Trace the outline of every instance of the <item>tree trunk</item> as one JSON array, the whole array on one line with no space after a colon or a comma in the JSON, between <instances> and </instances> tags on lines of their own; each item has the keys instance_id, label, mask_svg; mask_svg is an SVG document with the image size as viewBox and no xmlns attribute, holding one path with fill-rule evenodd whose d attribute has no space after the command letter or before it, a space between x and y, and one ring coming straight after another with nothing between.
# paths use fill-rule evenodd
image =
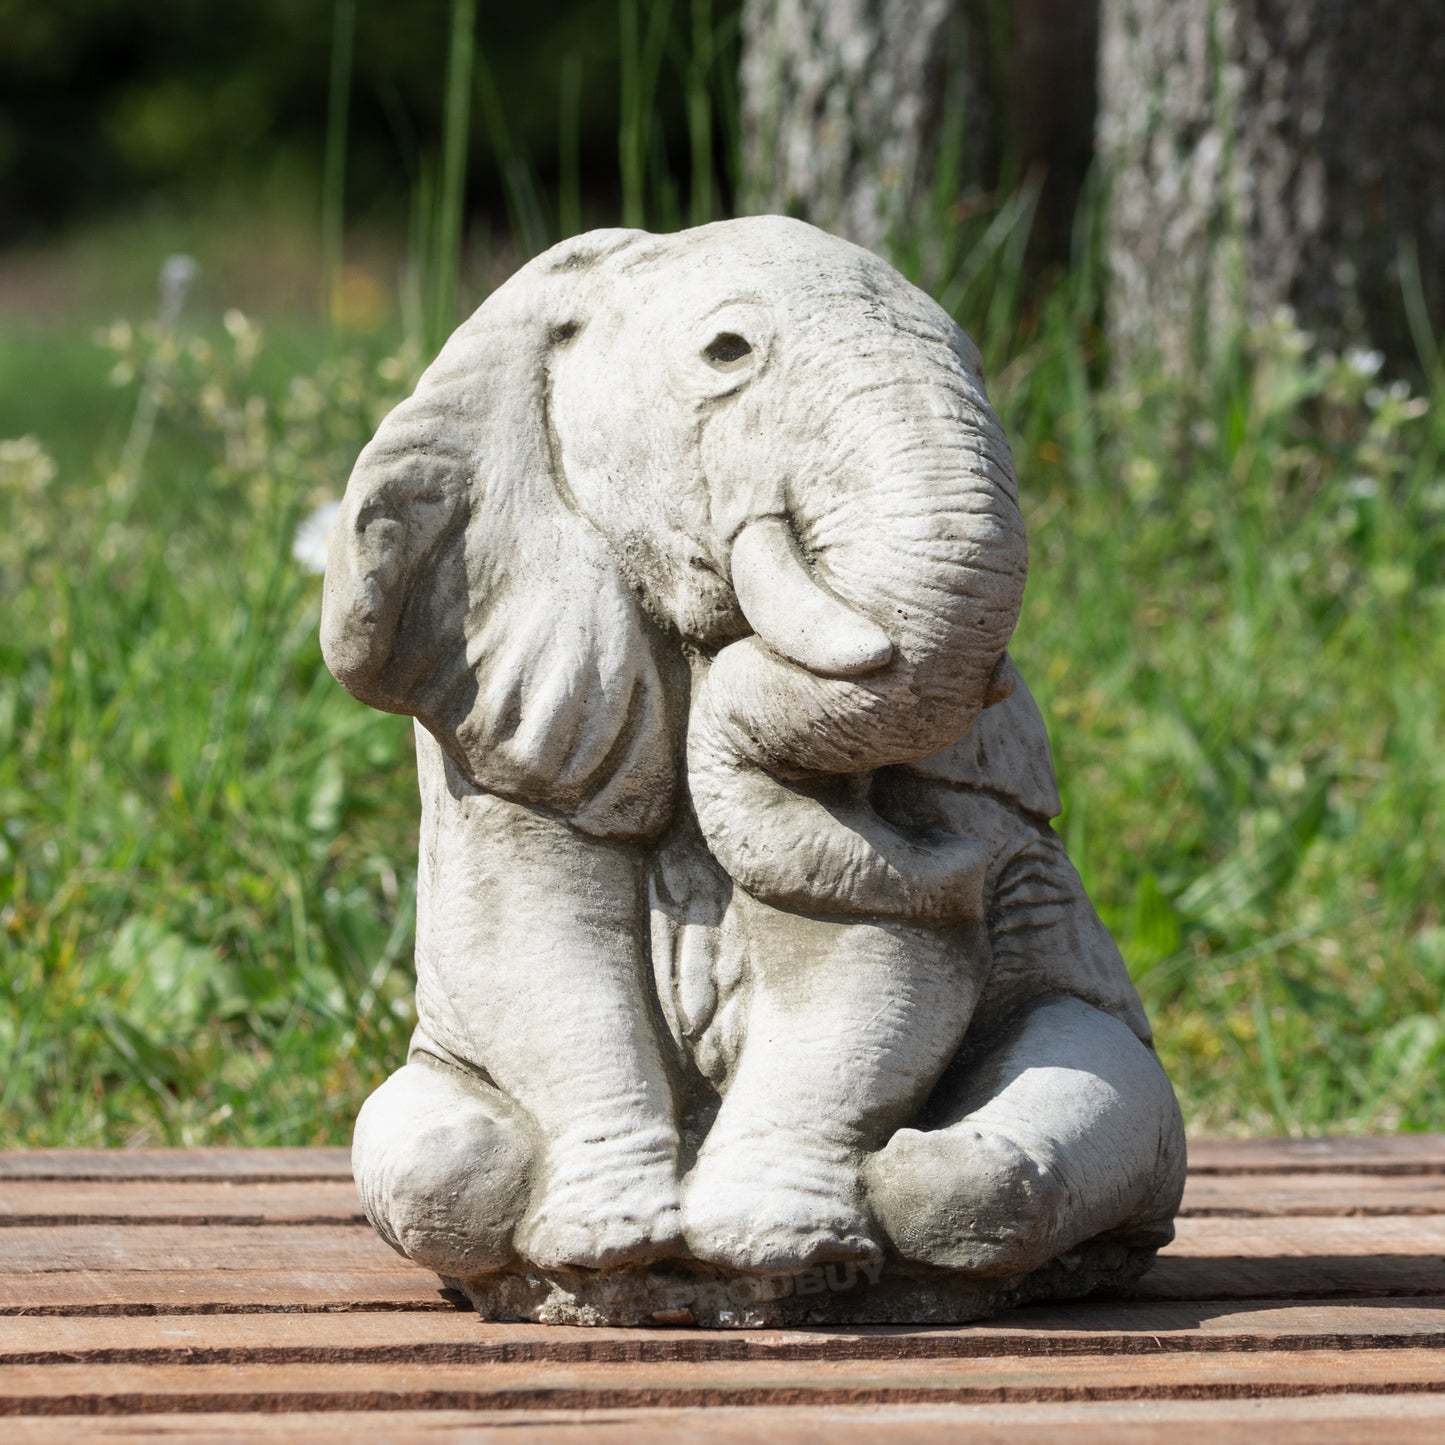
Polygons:
<instances>
[{"instance_id":1,"label":"tree trunk","mask_svg":"<svg viewBox=\"0 0 1445 1445\"><path fill-rule=\"evenodd\" d=\"M1002 181L1031 175L1042 181L1035 255L1050 260L1066 256L1074 206L1092 148L1097 0L778 0L744 0L741 71L746 209L794 214L879 251L900 226L942 225L945 207L984 205Z\"/></svg>"},{"instance_id":2,"label":"tree trunk","mask_svg":"<svg viewBox=\"0 0 1445 1445\"><path fill-rule=\"evenodd\" d=\"M748 209L796 215L877 251L884 247L890 230L922 199L931 182L937 135L945 106L953 0L747 0L743 18L742 100ZM970 137L962 169L976 173L982 169L989 136L982 128ZM970 77L973 90L986 83L982 74Z\"/></svg>"},{"instance_id":3,"label":"tree trunk","mask_svg":"<svg viewBox=\"0 0 1445 1445\"><path fill-rule=\"evenodd\" d=\"M1288 305L1325 345L1370 344L1399 359L1415 354L1404 295L1419 278L1424 308L1439 330L1445 287L1445 4L1427 0L1103 0L1098 150L1109 180L1107 313L1110 340L1122 361L1157 361L1176 374L1208 362L1247 323Z\"/></svg>"},{"instance_id":4,"label":"tree trunk","mask_svg":"<svg viewBox=\"0 0 1445 1445\"><path fill-rule=\"evenodd\" d=\"M1099 0L1013 0L1007 11L1010 23L1005 106L1006 152L1016 163L1018 172L1040 187L1030 253L1037 264L1069 262L1075 215L1084 183L1094 161Z\"/></svg>"}]
</instances>

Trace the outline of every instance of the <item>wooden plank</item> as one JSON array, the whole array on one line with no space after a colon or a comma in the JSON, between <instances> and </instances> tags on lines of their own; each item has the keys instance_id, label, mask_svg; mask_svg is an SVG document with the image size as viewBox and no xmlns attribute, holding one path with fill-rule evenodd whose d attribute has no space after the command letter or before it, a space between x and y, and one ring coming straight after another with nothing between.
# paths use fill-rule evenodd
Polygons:
<instances>
[{"instance_id":1,"label":"wooden plank","mask_svg":"<svg viewBox=\"0 0 1445 1445\"><path fill-rule=\"evenodd\" d=\"M0 1272L0 1316L55 1315L149 1315L180 1312L206 1314L245 1311L330 1311L447 1308L449 1299L435 1275L399 1260L393 1268L352 1270L293 1267L281 1269ZM1316 1261L1305 1257L1194 1259L1165 1256L1129 1293L1130 1299L1146 1302L1397 1299L1445 1296L1445 1261L1403 1256L1334 1257Z\"/></svg>"},{"instance_id":2,"label":"wooden plank","mask_svg":"<svg viewBox=\"0 0 1445 1445\"><path fill-rule=\"evenodd\" d=\"M203 1181L109 1182L94 1180L18 1180L5 1182L0 1193L0 1226L69 1224L168 1223L198 1227L218 1224L293 1223L358 1223L364 1220L353 1184L347 1179L265 1181L220 1179ZM1181 1212L1183 1217L1231 1216L1445 1214L1445 1175L1374 1175L1285 1173L1270 1175L1203 1175L1190 1178Z\"/></svg>"},{"instance_id":3,"label":"wooden plank","mask_svg":"<svg viewBox=\"0 0 1445 1445\"><path fill-rule=\"evenodd\" d=\"M198 1181L113 1182L94 1180L12 1180L0 1185L0 1228L87 1224L94 1226L128 1223L172 1224L193 1227L271 1223L366 1223L353 1182L347 1180L253 1181L216 1180Z\"/></svg>"},{"instance_id":4,"label":"wooden plank","mask_svg":"<svg viewBox=\"0 0 1445 1445\"><path fill-rule=\"evenodd\" d=\"M67 1271L0 1275L0 1316L72 1315L150 1315L180 1311L203 1314L243 1311L359 1311L401 1309L454 1309L460 1298L443 1291L438 1277L399 1260L392 1270L295 1269L214 1272L206 1270L107 1272Z\"/></svg>"},{"instance_id":5,"label":"wooden plank","mask_svg":"<svg viewBox=\"0 0 1445 1445\"><path fill-rule=\"evenodd\" d=\"M1445 1134L1399 1134L1361 1137L1327 1137L1296 1139L1190 1139L1188 1146L1190 1172L1198 1174L1355 1171L1371 1174L1445 1173Z\"/></svg>"},{"instance_id":6,"label":"wooden plank","mask_svg":"<svg viewBox=\"0 0 1445 1445\"><path fill-rule=\"evenodd\" d=\"M435 1276L403 1262L362 1225L344 1151L142 1151L129 1155L0 1155L0 1406L6 1440L172 1436L221 1439L275 1431L271 1412L287 1411L285 1434L308 1438L361 1427L376 1439L466 1434L469 1439L767 1440L822 1442L979 1439L1116 1441L1259 1440L1445 1439L1445 1137L1407 1136L1402 1140L1216 1141L1197 1148L1176 1243L1126 1300L1101 1299L1019 1310L972 1327L724 1332L588 1330L484 1323L444 1295Z\"/></svg>"},{"instance_id":7,"label":"wooden plank","mask_svg":"<svg viewBox=\"0 0 1445 1445\"><path fill-rule=\"evenodd\" d=\"M1429 1216L1245 1218L1217 1217L1178 1220L1176 1241L1168 1247L1167 1255L1211 1258L1241 1256L1261 1258L1277 1255L1302 1256L1445 1255L1445 1217Z\"/></svg>"},{"instance_id":8,"label":"wooden plank","mask_svg":"<svg viewBox=\"0 0 1445 1445\"><path fill-rule=\"evenodd\" d=\"M302 1148L236 1149L37 1150L0 1151L0 1181L14 1179L165 1180L250 1179L259 1180L350 1179L349 1151L343 1148ZM1402 1134L1361 1137L1328 1137L1304 1139L1198 1139L1189 1141L1190 1170L1195 1174L1343 1172L1378 1174L1445 1173L1445 1134Z\"/></svg>"},{"instance_id":9,"label":"wooden plank","mask_svg":"<svg viewBox=\"0 0 1445 1445\"><path fill-rule=\"evenodd\" d=\"M103 1316L0 1317L0 1364L97 1363L318 1363L371 1361L457 1363L605 1363L765 1359L976 1359L1000 1356L1086 1355L1112 1357L1139 1353L1416 1347L1445 1349L1444 1296L1360 1305L1275 1303L1262 1309L1222 1301L1203 1304L1092 1302L1017 1311L978 1325L946 1328L873 1327L848 1330L715 1331L595 1329L481 1322L469 1312L386 1311L343 1314L165 1314L120 1320Z\"/></svg>"},{"instance_id":10,"label":"wooden plank","mask_svg":"<svg viewBox=\"0 0 1445 1445\"><path fill-rule=\"evenodd\" d=\"M168 1225L16 1227L0 1230L0 1314L60 1310L138 1312L190 1309L367 1307L434 1296L436 1277L401 1260L365 1226L215 1226L200 1230ZM1445 1216L1377 1218L1181 1219L1178 1240L1130 1294L1145 1300L1256 1299L1445 1294Z\"/></svg>"},{"instance_id":11,"label":"wooden plank","mask_svg":"<svg viewBox=\"0 0 1445 1445\"><path fill-rule=\"evenodd\" d=\"M1440 1351L1404 1347L1386 1350L1130 1355L1102 1365L1098 1357L1001 1357L979 1360L666 1362L610 1364L494 1364L481 1369L469 1364L190 1364L186 1365L70 1364L0 1366L0 1414L109 1414L187 1410L560 1409L568 1410L756 1405L1043 1403L1091 1400L1212 1399L1353 1393L1389 1394L1445 1391Z\"/></svg>"},{"instance_id":12,"label":"wooden plank","mask_svg":"<svg viewBox=\"0 0 1445 1445\"><path fill-rule=\"evenodd\" d=\"M272 1148L240 1149L200 1148L196 1149L38 1150L0 1152L0 1180L97 1180L113 1182L139 1180L270 1180L351 1179L349 1150L341 1148Z\"/></svg>"},{"instance_id":13,"label":"wooden plank","mask_svg":"<svg viewBox=\"0 0 1445 1445\"><path fill-rule=\"evenodd\" d=\"M1300 1173L1192 1175L1187 1182L1181 1212L1183 1216L1233 1215L1238 1216L1432 1214L1445 1213L1445 1174L1396 1174Z\"/></svg>"},{"instance_id":14,"label":"wooden plank","mask_svg":"<svg viewBox=\"0 0 1445 1445\"><path fill-rule=\"evenodd\" d=\"M392 1269L400 1258L366 1225L296 1225L280 1223L267 1225L214 1225L201 1230L166 1224L93 1227L84 1225L14 1226L0 1230L0 1274L65 1271L275 1270L290 1266L301 1268ZM1213 1217L1180 1219L1176 1240L1160 1258L1385 1257L1420 1257L1422 1265L1445 1254L1445 1216L1249 1218Z\"/></svg>"},{"instance_id":15,"label":"wooden plank","mask_svg":"<svg viewBox=\"0 0 1445 1445\"><path fill-rule=\"evenodd\" d=\"M293 1223L359 1223L365 1220L350 1178L284 1181L223 1179L187 1181L11 1180L0 1183L0 1227L71 1224L166 1223L196 1227L223 1224ZM1192 1176L1185 1190L1183 1217L1227 1216L1445 1214L1445 1174L1363 1175L1340 1172Z\"/></svg>"},{"instance_id":16,"label":"wooden plank","mask_svg":"<svg viewBox=\"0 0 1445 1445\"><path fill-rule=\"evenodd\" d=\"M0 1230L0 1273L72 1271L205 1271L303 1269L392 1270L404 1261L367 1225L218 1225L200 1229L168 1224L92 1227L83 1225L15 1226Z\"/></svg>"},{"instance_id":17,"label":"wooden plank","mask_svg":"<svg viewBox=\"0 0 1445 1445\"><path fill-rule=\"evenodd\" d=\"M1148 1301L1224 1299L1247 1300L1290 1298L1301 1300L1336 1300L1435 1295L1445 1291L1445 1260L1407 1256L1337 1256L1321 1258L1302 1256L1219 1259L1180 1258L1165 1257L1129 1291L1129 1298Z\"/></svg>"},{"instance_id":18,"label":"wooden plank","mask_svg":"<svg viewBox=\"0 0 1445 1445\"><path fill-rule=\"evenodd\" d=\"M327 1413L293 1412L284 1419L285 1438L333 1440L360 1425L368 1441L405 1441L419 1438L534 1445L576 1445L593 1440L631 1445L678 1445L766 1441L773 1445L945 1445L961 1439L972 1445L1056 1445L1061 1438L1084 1445L1184 1445L1195 1441L1279 1445L1355 1445L1366 1439L1385 1439L1405 1445L1436 1445L1445 1427L1445 1397L1429 1394L1387 1396L1336 1394L1321 1397L1193 1401L1076 1402L1068 1404L776 1407L770 1406L570 1412L452 1411L374 1411L353 1422ZM98 1441L168 1438L190 1441L273 1440L281 1433L274 1415L219 1413L126 1417L23 1417L6 1419L7 1439L19 1445L46 1445L81 1438Z\"/></svg>"}]
</instances>

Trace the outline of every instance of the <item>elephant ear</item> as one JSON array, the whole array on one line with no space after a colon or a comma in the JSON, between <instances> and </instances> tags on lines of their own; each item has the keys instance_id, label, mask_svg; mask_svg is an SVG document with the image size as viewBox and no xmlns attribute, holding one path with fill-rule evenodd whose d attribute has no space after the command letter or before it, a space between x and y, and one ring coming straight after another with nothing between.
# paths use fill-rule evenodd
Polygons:
<instances>
[{"instance_id":1,"label":"elephant ear","mask_svg":"<svg viewBox=\"0 0 1445 1445\"><path fill-rule=\"evenodd\" d=\"M998 703L984 708L966 736L938 752L903 766L909 771L927 777L1000 794L1041 819L1057 817L1061 807L1046 727L1039 709L1026 684L1010 663L1006 666L1012 686Z\"/></svg>"},{"instance_id":2,"label":"elephant ear","mask_svg":"<svg viewBox=\"0 0 1445 1445\"><path fill-rule=\"evenodd\" d=\"M642 239L638 232L596 232L551 249L510 279L451 337L410 398L390 413L356 463L331 538L322 609L322 647L330 671L359 699L379 709L416 716L476 788L557 810L582 830L602 836L643 836L663 827L672 808L678 731L661 674L657 639L599 534L573 508L557 460L548 413L549 356L586 325L587 299L609 257Z\"/></svg>"}]
</instances>

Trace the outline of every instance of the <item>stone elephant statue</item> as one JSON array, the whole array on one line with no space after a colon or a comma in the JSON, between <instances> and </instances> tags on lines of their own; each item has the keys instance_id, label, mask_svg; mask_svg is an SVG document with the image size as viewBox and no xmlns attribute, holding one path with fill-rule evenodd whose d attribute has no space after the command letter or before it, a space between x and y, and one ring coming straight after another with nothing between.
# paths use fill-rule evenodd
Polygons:
<instances>
[{"instance_id":1,"label":"stone elephant statue","mask_svg":"<svg viewBox=\"0 0 1445 1445\"><path fill-rule=\"evenodd\" d=\"M1166 1239L1183 1177L1179 1114L1132 986L1047 821L1058 810L1044 726L1006 651L1022 599L1027 555L1009 446L986 397L978 350L939 308L875 256L796 221L768 216L666 235L601 230L558 245L520 270L462 326L358 459L332 536L321 627L327 665L365 703L415 716L422 813L416 961L418 1026L409 1061L363 1107L353 1157L367 1215L395 1248L467 1286L493 1312L618 1321L645 1318L706 1283L900 1267L920 1277L1017 1282L1087 1241L1109 1240L1133 1260ZM728 1323L738 1312L688 1304L690 1317Z\"/></svg>"}]
</instances>

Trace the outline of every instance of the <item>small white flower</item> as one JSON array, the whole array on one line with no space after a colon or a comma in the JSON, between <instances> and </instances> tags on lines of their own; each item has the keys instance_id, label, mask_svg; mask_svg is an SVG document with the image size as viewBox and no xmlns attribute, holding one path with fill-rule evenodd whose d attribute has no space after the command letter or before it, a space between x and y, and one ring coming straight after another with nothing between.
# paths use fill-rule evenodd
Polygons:
<instances>
[{"instance_id":1,"label":"small white flower","mask_svg":"<svg viewBox=\"0 0 1445 1445\"><path fill-rule=\"evenodd\" d=\"M198 277L200 270L199 263L191 256L184 254L173 254L165 259L160 272L159 282L160 302L159 317L162 327L169 328L175 325L184 306L187 296Z\"/></svg>"},{"instance_id":2,"label":"small white flower","mask_svg":"<svg viewBox=\"0 0 1445 1445\"><path fill-rule=\"evenodd\" d=\"M1379 491L1378 479L1365 474L1356 474L1348 479L1343 487L1346 495L1357 498L1370 498L1376 496Z\"/></svg>"},{"instance_id":3,"label":"small white flower","mask_svg":"<svg viewBox=\"0 0 1445 1445\"><path fill-rule=\"evenodd\" d=\"M27 435L17 438L0 440L0 490L13 489L18 492L39 493L54 479L58 470L57 465L34 435Z\"/></svg>"},{"instance_id":4,"label":"small white flower","mask_svg":"<svg viewBox=\"0 0 1445 1445\"><path fill-rule=\"evenodd\" d=\"M340 501L330 500L316 507L299 525L292 547L292 556L304 570L314 575L323 575L326 565L330 535L340 510Z\"/></svg>"},{"instance_id":5,"label":"small white flower","mask_svg":"<svg viewBox=\"0 0 1445 1445\"><path fill-rule=\"evenodd\" d=\"M1376 376L1383 366L1385 358L1381 351L1356 346L1346 349L1343 358L1343 363L1346 369L1359 378L1368 380Z\"/></svg>"}]
</instances>

